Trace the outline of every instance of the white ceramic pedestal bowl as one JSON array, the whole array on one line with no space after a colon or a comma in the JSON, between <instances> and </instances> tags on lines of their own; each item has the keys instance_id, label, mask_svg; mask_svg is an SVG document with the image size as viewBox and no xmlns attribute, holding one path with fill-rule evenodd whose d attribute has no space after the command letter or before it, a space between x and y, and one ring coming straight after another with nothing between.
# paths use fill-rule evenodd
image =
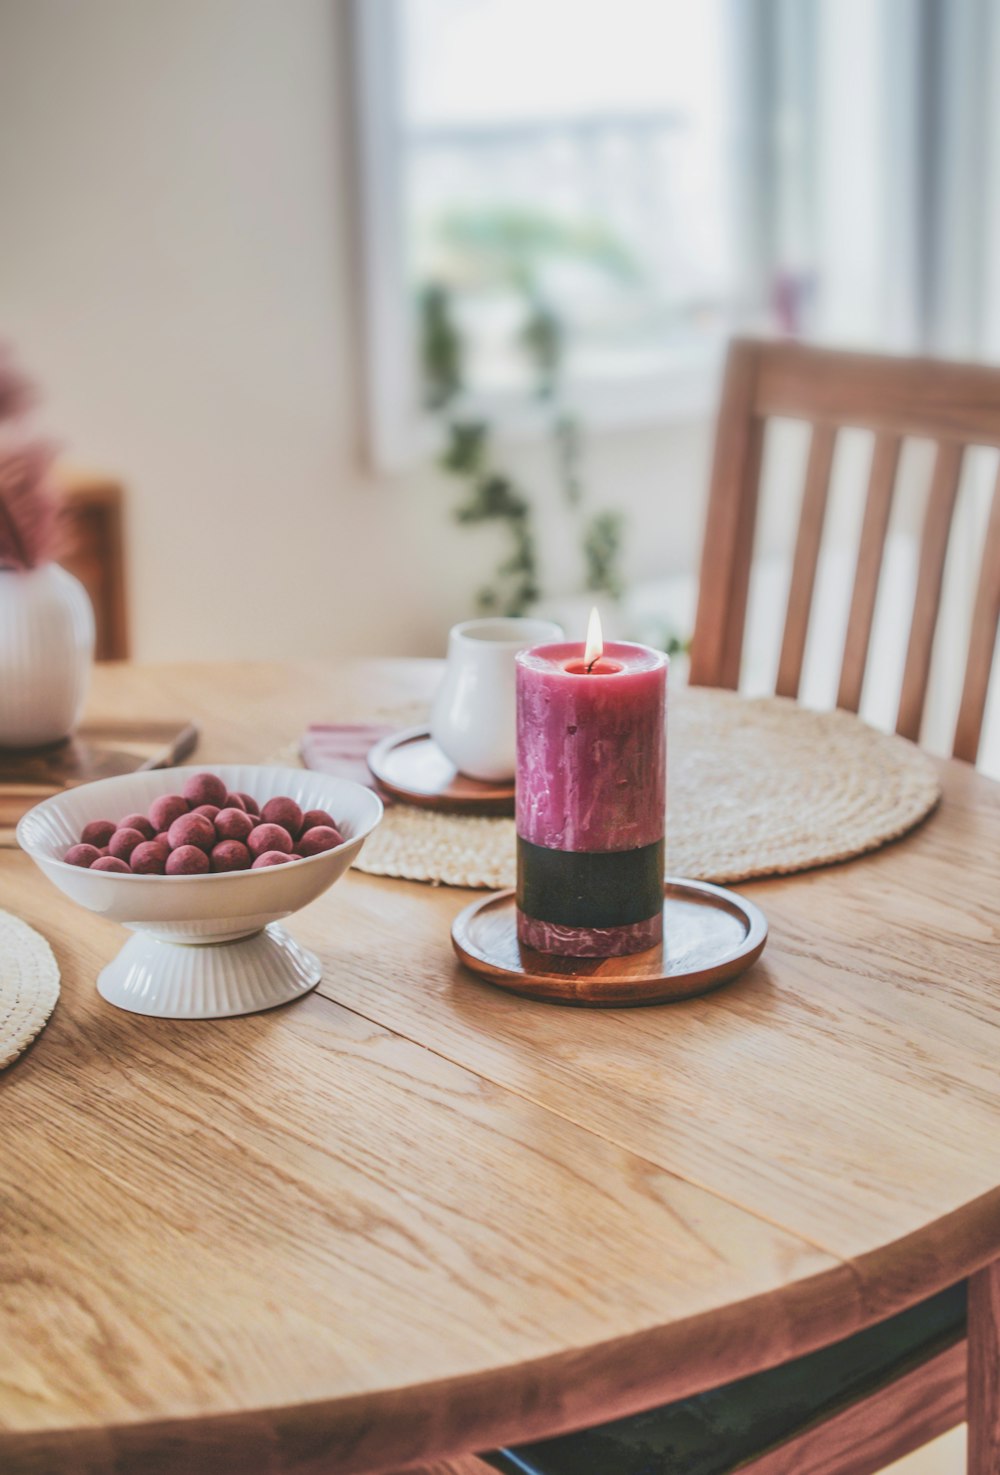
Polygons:
<instances>
[{"instance_id":1,"label":"white ceramic pedestal bowl","mask_svg":"<svg viewBox=\"0 0 1000 1475\"><path fill-rule=\"evenodd\" d=\"M372 791L356 783L304 770L239 764L148 771L89 783L39 803L23 817L17 828L17 841L56 886L79 905L123 924L135 934L98 977L98 989L106 1000L129 1011L166 1018L205 1019L252 1013L287 1002L314 988L321 976L321 963L276 924L318 897L338 880L360 853L365 839L382 819L382 803ZM86 870L66 863L61 858L90 820L118 820L130 813L145 812L157 796L178 792L193 772L218 773L230 791L248 792L261 805L276 795L289 795L305 809L322 808L333 816L346 840L336 849L290 864L245 871L194 876L148 876Z\"/></svg>"}]
</instances>

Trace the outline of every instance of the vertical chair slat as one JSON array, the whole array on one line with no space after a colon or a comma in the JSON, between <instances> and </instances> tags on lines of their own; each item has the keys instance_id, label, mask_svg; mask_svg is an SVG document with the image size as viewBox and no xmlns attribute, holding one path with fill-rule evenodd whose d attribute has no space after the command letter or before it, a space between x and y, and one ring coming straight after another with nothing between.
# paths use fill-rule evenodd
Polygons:
<instances>
[{"instance_id":1,"label":"vertical chair slat","mask_svg":"<svg viewBox=\"0 0 1000 1475\"><path fill-rule=\"evenodd\" d=\"M739 651L741 647L759 479L762 426L753 414L758 364L763 345L737 342L730 349L723 388L703 545L697 613L691 651L690 680L692 684L735 687L738 683ZM737 651L734 672L733 650Z\"/></svg>"},{"instance_id":2,"label":"vertical chair slat","mask_svg":"<svg viewBox=\"0 0 1000 1475\"><path fill-rule=\"evenodd\" d=\"M938 447L930 493L923 529L912 623L904 670L896 728L898 733L914 741L919 739L930 668L931 656L941 594L944 568L963 459L965 445L952 441L940 441Z\"/></svg>"},{"instance_id":3,"label":"vertical chair slat","mask_svg":"<svg viewBox=\"0 0 1000 1475\"><path fill-rule=\"evenodd\" d=\"M1000 1470L1000 1262L994 1262L971 1276L968 1285L968 1382L967 1405L968 1436L967 1475L997 1475Z\"/></svg>"},{"instance_id":4,"label":"vertical chair slat","mask_svg":"<svg viewBox=\"0 0 1000 1475\"><path fill-rule=\"evenodd\" d=\"M736 525L735 550L730 579L730 615L726 626L719 685L736 691L739 684L755 533L765 429L764 421L754 418L749 428L746 456L743 469L744 489L741 497Z\"/></svg>"},{"instance_id":5,"label":"vertical chair slat","mask_svg":"<svg viewBox=\"0 0 1000 1475\"><path fill-rule=\"evenodd\" d=\"M1000 472L999 470L984 545L978 586L973 611L970 642L962 694L956 728L953 751L955 757L974 763L977 758L1000 617Z\"/></svg>"},{"instance_id":6,"label":"vertical chair slat","mask_svg":"<svg viewBox=\"0 0 1000 1475\"><path fill-rule=\"evenodd\" d=\"M789 591L787 611L776 685L777 695L796 698L799 690L822 534L828 498L830 475L836 438L836 427L821 423L813 429Z\"/></svg>"},{"instance_id":7,"label":"vertical chair slat","mask_svg":"<svg viewBox=\"0 0 1000 1475\"><path fill-rule=\"evenodd\" d=\"M901 440L896 434L880 433L875 440L856 570L849 615L837 702L838 706L854 712L859 710L868 656L879 581L900 456Z\"/></svg>"}]
</instances>

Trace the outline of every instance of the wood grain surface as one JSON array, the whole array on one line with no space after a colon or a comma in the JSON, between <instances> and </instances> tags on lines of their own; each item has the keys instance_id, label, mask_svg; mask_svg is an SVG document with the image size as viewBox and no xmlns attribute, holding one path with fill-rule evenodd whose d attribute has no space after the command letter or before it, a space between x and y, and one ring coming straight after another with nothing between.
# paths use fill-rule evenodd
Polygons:
<instances>
[{"instance_id":1,"label":"wood grain surface","mask_svg":"<svg viewBox=\"0 0 1000 1475\"><path fill-rule=\"evenodd\" d=\"M826 517L831 472L836 441L836 428L821 424L813 428L791 573L786 616L775 688L776 694L793 698L798 696L806 645L823 528Z\"/></svg>"},{"instance_id":2,"label":"wood grain surface","mask_svg":"<svg viewBox=\"0 0 1000 1475\"><path fill-rule=\"evenodd\" d=\"M856 863L744 887L771 922L765 958L723 992L657 1010L566 1011L505 994L471 977L452 954L449 926L471 894L354 874L292 920L291 930L325 962L319 994L272 1014L194 1025L115 1012L96 996L94 976L125 939L119 927L72 907L20 853L0 853L1 904L45 932L63 970L63 998L41 1039L0 1082L0 1468L6 1474L167 1475L322 1475L395 1470L588 1424L708 1387L845 1335L981 1267L1000 1252L1000 886L1000 789L960 763L942 763L942 808L911 837ZM267 760L311 721L355 720L428 695L439 672L435 663L98 669L91 713L124 719L190 712L203 726L199 760Z\"/></svg>"},{"instance_id":3,"label":"wood grain surface","mask_svg":"<svg viewBox=\"0 0 1000 1475\"><path fill-rule=\"evenodd\" d=\"M876 436L874 447L847 627L837 705L853 712L859 711L869 650L886 539L894 494L901 448L900 436L883 433Z\"/></svg>"}]
</instances>

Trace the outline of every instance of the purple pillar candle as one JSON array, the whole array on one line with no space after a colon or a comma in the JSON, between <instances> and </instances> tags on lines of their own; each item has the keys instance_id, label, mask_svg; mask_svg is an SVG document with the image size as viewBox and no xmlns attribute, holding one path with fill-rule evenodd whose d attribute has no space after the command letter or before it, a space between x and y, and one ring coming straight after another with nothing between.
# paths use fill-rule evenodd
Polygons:
<instances>
[{"instance_id":1,"label":"purple pillar candle","mask_svg":"<svg viewBox=\"0 0 1000 1475\"><path fill-rule=\"evenodd\" d=\"M665 726L667 656L646 647L628 643L608 643L597 660L588 662L582 642L539 646L517 654L517 748L516 819L518 854L517 926L520 943L544 953L583 957L615 956L642 951L662 942L666 767Z\"/></svg>"}]
</instances>

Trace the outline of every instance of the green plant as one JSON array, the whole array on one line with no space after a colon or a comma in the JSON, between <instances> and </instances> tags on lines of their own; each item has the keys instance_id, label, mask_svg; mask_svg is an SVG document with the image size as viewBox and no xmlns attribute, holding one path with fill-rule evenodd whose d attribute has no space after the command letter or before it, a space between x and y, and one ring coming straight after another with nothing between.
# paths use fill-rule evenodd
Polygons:
<instances>
[{"instance_id":1,"label":"green plant","mask_svg":"<svg viewBox=\"0 0 1000 1475\"><path fill-rule=\"evenodd\" d=\"M439 464L465 484L465 496L454 512L457 522L471 524L499 521L505 523L512 548L498 566L492 583L479 591L477 603L483 611L518 615L540 596L531 506L512 478L495 463L492 431L486 422L465 417L459 408L463 382L463 345L454 323L447 290L436 283L425 288L421 298L422 352L426 403L443 415L446 433Z\"/></svg>"},{"instance_id":2,"label":"green plant","mask_svg":"<svg viewBox=\"0 0 1000 1475\"><path fill-rule=\"evenodd\" d=\"M518 341L531 375L531 394L548 412L557 481L568 510L579 524L586 588L619 597L623 588L620 567L624 528L622 515L609 511L583 516L582 437L580 424L562 400L565 334L561 319L543 289L544 268L558 257L569 257L621 278L632 275L632 264L623 248L601 226L563 221L539 213L501 208L486 211L449 213L438 223L438 239L454 280L483 289L499 289L514 293L524 309ZM420 341L426 406L438 415L446 434L440 464L464 483L464 497L454 511L457 522L469 524L498 522L505 526L511 549L497 567L493 580L477 595L480 609L506 614L522 614L541 594L531 499L501 462L492 425L480 418L470 417L466 409L465 347L454 310L454 287L442 278L425 284L419 298Z\"/></svg>"},{"instance_id":3,"label":"green plant","mask_svg":"<svg viewBox=\"0 0 1000 1475\"><path fill-rule=\"evenodd\" d=\"M584 532L583 547L587 568L586 589L596 591L606 591L617 599L624 592L618 567L623 531L623 518L621 513L608 511L596 514L587 525Z\"/></svg>"}]
</instances>

